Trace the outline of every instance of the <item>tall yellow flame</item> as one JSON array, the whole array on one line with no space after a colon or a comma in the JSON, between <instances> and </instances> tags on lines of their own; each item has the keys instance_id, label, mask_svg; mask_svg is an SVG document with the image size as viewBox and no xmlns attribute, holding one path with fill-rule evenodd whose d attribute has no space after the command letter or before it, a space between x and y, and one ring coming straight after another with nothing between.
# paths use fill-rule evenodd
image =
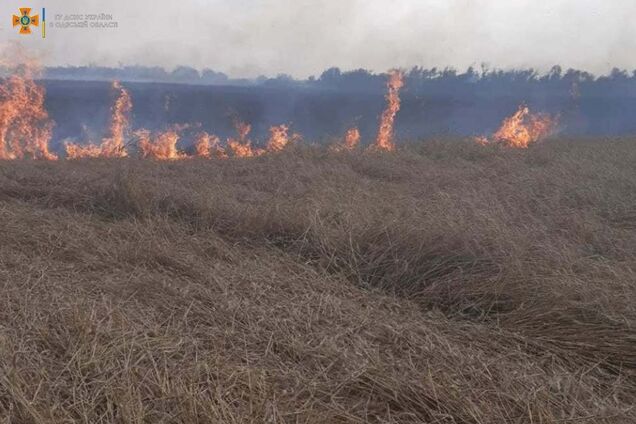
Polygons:
<instances>
[{"instance_id":1,"label":"tall yellow flame","mask_svg":"<svg viewBox=\"0 0 636 424\"><path fill-rule=\"evenodd\" d=\"M391 151L395 150L394 135L394 125L395 117L400 108L400 101L399 92L404 84L403 78L404 76L402 72L398 70L392 70L389 75L389 79L387 83L387 87L388 91L385 97L387 101L387 106L381 117L380 124L374 148L380 150Z\"/></svg>"},{"instance_id":2,"label":"tall yellow flame","mask_svg":"<svg viewBox=\"0 0 636 424\"><path fill-rule=\"evenodd\" d=\"M132 102L128 92L118 81L114 81L112 85L113 89L118 91L118 96L112 108L112 114L110 126L110 136L103 139L99 146L90 143L86 145L80 145L69 142L65 144L66 154L69 159L105 157L108 158L127 157L127 152L125 146L125 141L130 125L130 113L132 109Z\"/></svg>"},{"instance_id":3,"label":"tall yellow flame","mask_svg":"<svg viewBox=\"0 0 636 424\"><path fill-rule=\"evenodd\" d=\"M196 156L203 158L210 158L214 157L221 158L228 158L224 148L220 146L220 139L215 135L211 135L204 131L200 133L196 136L195 143Z\"/></svg>"},{"instance_id":4,"label":"tall yellow flame","mask_svg":"<svg viewBox=\"0 0 636 424\"><path fill-rule=\"evenodd\" d=\"M34 76L38 68L32 63L27 63L11 68L12 74L3 80L0 84L0 160L29 158L51 160L56 160L57 156L48 149L54 124L44 106L45 89L34 81Z\"/></svg>"}]
</instances>

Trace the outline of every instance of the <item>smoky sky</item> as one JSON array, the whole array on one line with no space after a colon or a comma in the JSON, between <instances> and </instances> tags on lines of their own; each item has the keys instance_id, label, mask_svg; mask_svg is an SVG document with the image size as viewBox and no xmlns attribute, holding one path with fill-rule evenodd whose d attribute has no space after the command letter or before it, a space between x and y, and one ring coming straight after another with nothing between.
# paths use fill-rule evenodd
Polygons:
<instances>
[{"instance_id":1,"label":"smoky sky","mask_svg":"<svg viewBox=\"0 0 636 424\"><path fill-rule=\"evenodd\" d=\"M9 0L0 4L0 41L18 41L27 50L35 52L45 65L136 65L161 66L170 69L180 65L213 69L237 77L271 76L284 73L299 77L318 75L326 68L336 66L346 70L361 68L380 72L395 67L453 67L459 69L486 64L491 68L535 68L544 71L556 64L602 74L614 68L636 69L636 0L305 0L183 0L171 2L155 0L59 0L31 2ZM47 36L44 40L36 33L29 36L18 35L17 30L11 27L11 16L24 6L32 7L35 13L46 7L48 26ZM60 29L54 26L55 15L110 13L119 26L115 29L72 28Z\"/></svg>"}]
</instances>

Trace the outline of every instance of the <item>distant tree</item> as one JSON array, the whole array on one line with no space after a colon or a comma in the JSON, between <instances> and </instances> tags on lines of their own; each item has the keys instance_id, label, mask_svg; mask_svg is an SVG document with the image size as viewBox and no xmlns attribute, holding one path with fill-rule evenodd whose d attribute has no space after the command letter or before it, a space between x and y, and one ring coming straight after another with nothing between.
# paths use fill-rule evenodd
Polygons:
<instances>
[{"instance_id":1,"label":"distant tree","mask_svg":"<svg viewBox=\"0 0 636 424\"><path fill-rule=\"evenodd\" d=\"M200 76L199 72L195 69L191 67L185 66L179 66L173 70L171 74L171 79L177 82L184 82L188 83L199 82Z\"/></svg>"},{"instance_id":2,"label":"distant tree","mask_svg":"<svg viewBox=\"0 0 636 424\"><path fill-rule=\"evenodd\" d=\"M166 81L168 78L168 73L161 67L132 66L127 66L121 69L120 75L120 79L129 79L145 81Z\"/></svg>"},{"instance_id":3,"label":"distant tree","mask_svg":"<svg viewBox=\"0 0 636 424\"><path fill-rule=\"evenodd\" d=\"M353 90L359 90L363 91L372 90L379 87L378 86L377 82L379 82L378 77L364 69L356 69L358 70L349 71L341 74L339 85L344 86Z\"/></svg>"},{"instance_id":4,"label":"distant tree","mask_svg":"<svg viewBox=\"0 0 636 424\"><path fill-rule=\"evenodd\" d=\"M611 72L609 77L611 80L618 81L625 81L629 79L629 77L627 73L627 71L616 68L613 68Z\"/></svg>"},{"instance_id":5,"label":"distant tree","mask_svg":"<svg viewBox=\"0 0 636 424\"><path fill-rule=\"evenodd\" d=\"M320 85L334 87L338 85L341 77L341 73L340 69L336 67L332 67L324 71L319 78Z\"/></svg>"},{"instance_id":6,"label":"distant tree","mask_svg":"<svg viewBox=\"0 0 636 424\"><path fill-rule=\"evenodd\" d=\"M562 78L562 69L560 66L556 65L551 68L551 70L543 77L549 81L561 80Z\"/></svg>"},{"instance_id":7,"label":"distant tree","mask_svg":"<svg viewBox=\"0 0 636 424\"><path fill-rule=\"evenodd\" d=\"M202 70L200 79L202 83L209 84L222 84L226 83L229 79L227 75L221 72L217 72L213 70L207 68Z\"/></svg>"},{"instance_id":8,"label":"distant tree","mask_svg":"<svg viewBox=\"0 0 636 424\"><path fill-rule=\"evenodd\" d=\"M287 74L278 74L275 78L269 79L264 82L264 85L270 86L281 87L286 87L294 85L295 81L292 76L291 76Z\"/></svg>"},{"instance_id":9,"label":"distant tree","mask_svg":"<svg viewBox=\"0 0 636 424\"><path fill-rule=\"evenodd\" d=\"M474 82L478 80L479 78L479 74L475 71L474 67L470 66L466 71L466 72L460 75L459 76L460 79L465 81Z\"/></svg>"}]
</instances>

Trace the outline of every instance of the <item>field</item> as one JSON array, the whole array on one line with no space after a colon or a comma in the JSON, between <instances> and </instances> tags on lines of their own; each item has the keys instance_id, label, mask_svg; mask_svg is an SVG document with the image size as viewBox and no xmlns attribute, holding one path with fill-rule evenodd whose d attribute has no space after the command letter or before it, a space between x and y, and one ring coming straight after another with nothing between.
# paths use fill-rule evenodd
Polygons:
<instances>
[{"instance_id":1,"label":"field","mask_svg":"<svg viewBox=\"0 0 636 424\"><path fill-rule=\"evenodd\" d=\"M132 159L60 161L0 161L0 423L212 423L621 423L636 422L636 140L573 140L561 139L519 150L454 141L418 143L391 153L335 153L307 146L251 159L158 161Z\"/></svg>"}]
</instances>

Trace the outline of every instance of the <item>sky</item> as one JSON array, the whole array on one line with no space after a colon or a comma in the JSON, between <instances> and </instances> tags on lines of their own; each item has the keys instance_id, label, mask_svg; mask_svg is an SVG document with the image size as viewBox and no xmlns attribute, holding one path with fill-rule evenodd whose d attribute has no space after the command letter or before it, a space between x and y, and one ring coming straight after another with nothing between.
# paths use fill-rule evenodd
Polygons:
<instances>
[{"instance_id":1,"label":"sky","mask_svg":"<svg viewBox=\"0 0 636 424\"><path fill-rule=\"evenodd\" d=\"M332 66L347 70L362 68L378 72L397 67L453 67L459 69L486 64L491 68L533 68L546 71L554 65L576 68L598 74L605 74L614 67L636 70L636 0L276 0L181 0L174 2L155 0L48 0L44 1L4 0L0 6L0 44L17 43L26 51L38 56L44 65L136 65L161 66L169 70L180 65L223 71L233 77L273 76L283 73L299 78L315 75ZM32 7L32 14L41 14L41 8L45 6L47 25L46 38L41 38L41 27L35 28L31 35L21 35L11 25L11 15L19 14L18 7ZM116 28L60 27L74 23L117 25ZM110 15L111 19L95 20L95 15Z\"/></svg>"}]
</instances>

